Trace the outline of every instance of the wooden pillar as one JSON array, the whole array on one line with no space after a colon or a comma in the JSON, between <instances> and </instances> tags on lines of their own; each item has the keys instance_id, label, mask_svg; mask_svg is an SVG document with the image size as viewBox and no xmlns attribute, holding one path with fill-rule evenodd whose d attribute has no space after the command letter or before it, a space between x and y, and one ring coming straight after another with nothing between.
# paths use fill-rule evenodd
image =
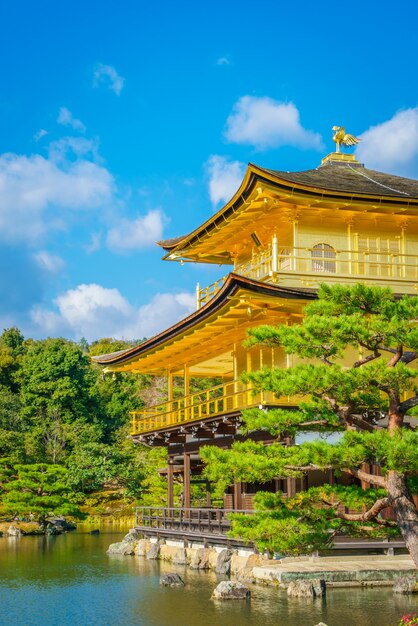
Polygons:
<instances>
[{"instance_id":1,"label":"wooden pillar","mask_svg":"<svg viewBox=\"0 0 418 626\"><path fill-rule=\"evenodd\" d=\"M276 233L275 232L272 238L272 244L271 248L272 252L272 257L271 264L273 276L274 278L278 271L278 241Z\"/></svg>"},{"instance_id":2,"label":"wooden pillar","mask_svg":"<svg viewBox=\"0 0 418 626\"><path fill-rule=\"evenodd\" d=\"M373 473L372 466L368 463L363 463L361 467L361 470L367 473ZM368 483L364 481L361 481L361 488L364 490L371 488L371 485Z\"/></svg>"},{"instance_id":3,"label":"wooden pillar","mask_svg":"<svg viewBox=\"0 0 418 626\"><path fill-rule=\"evenodd\" d=\"M168 463L167 470L167 505L169 508L173 508L174 504L173 481L173 464L170 460Z\"/></svg>"},{"instance_id":4,"label":"wooden pillar","mask_svg":"<svg viewBox=\"0 0 418 626\"><path fill-rule=\"evenodd\" d=\"M288 497L294 497L296 494L296 478L294 477L288 477L287 480L287 491Z\"/></svg>"},{"instance_id":5,"label":"wooden pillar","mask_svg":"<svg viewBox=\"0 0 418 626\"><path fill-rule=\"evenodd\" d=\"M190 400L188 399L189 393L190 380L189 371L189 367L186 365L184 365L184 417L185 421L188 421L189 417L189 404Z\"/></svg>"},{"instance_id":6,"label":"wooden pillar","mask_svg":"<svg viewBox=\"0 0 418 626\"><path fill-rule=\"evenodd\" d=\"M206 484L206 504L208 508L211 508L211 486L209 481L207 479Z\"/></svg>"},{"instance_id":7,"label":"wooden pillar","mask_svg":"<svg viewBox=\"0 0 418 626\"><path fill-rule=\"evenodd\" d=\"M242 509L242 495L241 491L242 487L242 483L240 481L234 483L234 510L238 510Z\"/></svg>"},{"instance_id":8,"label":"wooden pillar","mask_svg":"<svg viewBox=\"0 0 418 626\"><path fill-rule=\"evenodd\" d=\"M173 400L173 376L172 372L168 372L167 374L168 392L168 400L169 402Z\"/></svg>"},{"instance_id":9,"label":"wooden pillar","mask_svg":"<svg viewBox=\"0 0 418 626\"><path fill-rule=\"evenodd\" d=\"M183 486L184 491L183 492L183 508L190 508L190 457L188 453L184 453L183 457L184 461Z\"/></svg>"}]
</instances>

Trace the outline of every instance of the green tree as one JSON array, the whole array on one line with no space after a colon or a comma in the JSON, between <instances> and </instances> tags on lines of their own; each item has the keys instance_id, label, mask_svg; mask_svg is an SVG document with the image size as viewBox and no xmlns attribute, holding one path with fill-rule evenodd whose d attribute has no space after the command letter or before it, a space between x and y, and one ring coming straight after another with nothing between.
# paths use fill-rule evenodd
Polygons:
<instances>
[{"instance_id":1,"label":"green tree","mask_svg":"<svg viewBox=\"0 0 418 626\"><path fill-rule=\"evenodd\" d=\"M362 286L348 287L323 285L315 302L306 307L303 323L291 326L261 327L250 330L247 345L281 346L287 354L298 355L300 363L289 369L265 369L243 376L258 389L273 392L277 396L296 396L300 398L298 410L277 409L268 411L250 410L244 412L245 430L266 429L279 438L310 430L341 433L333 441L322 438L287 447L278 442L266 447L253 441L235 444L230 451L207 447L201 451L207 465L206 474L221 489L233 480L266 481L276 477L299 477L310 471L332 469L367 483L371 488L364 491L355 486L325 486L309 490L289 499L265 493L259 494L256 504L258 511L253 517L234 516L234 532L283 552L303 552L323 546L335 532L377 534L393 532L394 524L378 515L390 506L394 512L397 526L414 561L418 567L418 512L411 493L418 470L418 439L413 419L406 417L418 404L418 386L415 365L418 358L418 297L394 298L390 290ZM366 469L373 463L380 465L381 475L377 476ZM353 512L344 513L346 506Z\"/></svg>"},{"instance_id":2,"label":"green tree","mask_svg":"<svg viewBox=\"0 0 418 626\"><path fill-rule=\"evenodd\" d=\"M71 500L72 493L68 483L68 472L64 467L39 463L31 465L15 465L16 478L7 483L5 487L6 492L3 497L4 508L11 513L27 515L31 513L37 513L41 521L50 514L58 514L79 516L79 508Z\"/></svg>"},{"instance_id":3,"label":"green tree","mask_svg":"<svg viewBox=\"0 0 418 626\"><path fill-rule=\"evenodd\" d=\"M47 418L54 414L55 418L58 413L63 421L71 421L75 418L82 418L88 421L93 421L98 409L98 401L93 389L96 378L89 361L76 344L60 338L32 342L22 360L21 379L21 398L23 414L29 418L38 417Z\"/></svg>"},{"instance_id":4,"label":"green tree","mask_svg":"<svg viewBox=\"0 0 418 626\"><path fill-rule=\"evenodd\" d=\"M8 389L14 393L18 392L19 386L18 374L21 360L26 350L23 336L20 331L15 326L4 331L0 338L0 385Z\"/></svg>"}]
</instances>

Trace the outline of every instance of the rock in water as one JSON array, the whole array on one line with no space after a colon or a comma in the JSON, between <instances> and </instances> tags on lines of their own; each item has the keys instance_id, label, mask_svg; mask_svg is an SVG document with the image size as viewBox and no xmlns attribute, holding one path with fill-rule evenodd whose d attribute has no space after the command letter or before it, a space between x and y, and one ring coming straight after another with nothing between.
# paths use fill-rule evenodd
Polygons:
<instances>
[{"instance_id":1,"label":"rock in water","mask_svg":"<svg viewBox=\"0 0 418 626\"><path fill-rule=\"evenodd\" d=\"M21 529L19 527L12 525L11 525L6 533L10 536L20 537L23 534Z\"/></svg>"},{"instance_id":2,"label":"rock in water","mask_svg":"<svg viewBox=\"0 0 418 626\"><path fill-rule=\"evenodd\" d=\"M222 581L214 590L212 595L212 599L220 600L241 599L249 599L251 594L250 590L244 585L238 582L230 581Z\"/></svg>"},{"instance_id":3,"label":"rock in water","mask_svg":"<svg viewBox=\"0 0 418 626\"><path fill-rule=\"evenodd\" d=\"M219 574L229 574L231 566L231 559L233 554L232 550L224 549L219 552L217 559L215 572Z\"/></svg>"},{"instance_id":4,"label":"rock in water","mask_svg":"<svg viewBox=\"0 0 418 626\"><path fill-rule=\"evenodd\" d=\"M112 554L127 555L133 555L135 550L136 545L134 542L130 542L123 540L122 542L114 543L110 545L107 551L107 554L112 555Z\"/></svg>"},{"instance_id":5,"label":"rock in water","mask_svg":"<svg viewBox=\"0 0 418 626\"><path fill-rule=\"evenodd\" d=\"M127 533L123 539L124 542L133 543L135 543L139 541L142 537L141 533L138 532L138 531L132 530Z\"/></svg>"},{"instance_id":6,"label":"rock in water","mask_svg":"<svg viewBox=\"0 0 418 626\"><path fill-rule=\"evenodd\" d=\"M191 559L190 564L190 569L209 569L209 561L210 551L205 548L198 548L195 552Z\"/></svg>"},{"instance_id":7,"label":"rock in water","mask_svg":"<svg viewBox=\"0 0 418 626\"><path fill-rule=\"evenodd\" d=\"M157 542L152 544L146 555L146 559L149 560L154 560L159 558L160 550L160 544L161 543Z\"/></svg>"},{"instance_id":8,"label":"rock in water","mask_svg":"<svg viewBox=\"0 0 418 626\"><path fill-rule=\"evenodd\" d=\"M160 577L160 585L165 586L175 587L180 586L184 586L185 583L179 575L174 573L170 573L172 574L165 574Z\"/></svg>"},{"instance_id":9,"label":"rock in water","mask_svg":"<svg viewBox=\"0 0 418 626\"><path fill-rule=\"evenodd\" d=\"M174 555L172 561L173 564L182 565L186 565L187 563L187 556L186 549L184 548L178 548L178 549Z\"/></svg>"},{"instance_id":10,"label":"rock in water","mask_svg":"<svg viewBox=\"0 0 418 626\"><path fill-rule=\"evenodd\" d=\"M89 532L90 535L98 535L100 534L100 530L98 529L94 529Z\"/></svg>"},{"instance_id":11,"label":"rock in water","mask_svg":"<svg viewBox=\"0 0 418 626\"><path fill-rule=\"evenodd\" d=\"M402 576L394 579L393 592L399 594L409 594L416 593L418 590L416 581L414 576Z\"/></svg>"},{"instance_id":12,"label":"rock in water","mask_svg":"<svg viewBox=\"0 0 418 626\"><path fill-rule=\"evenodd\" d=\"M326 585L325 580L321 579L315 579L307 580L303 579L299 579L290 582L287 589L287 595L293 597L309 597L314 598L323 596L326 592Z\"/></svg>"}]
</instances>

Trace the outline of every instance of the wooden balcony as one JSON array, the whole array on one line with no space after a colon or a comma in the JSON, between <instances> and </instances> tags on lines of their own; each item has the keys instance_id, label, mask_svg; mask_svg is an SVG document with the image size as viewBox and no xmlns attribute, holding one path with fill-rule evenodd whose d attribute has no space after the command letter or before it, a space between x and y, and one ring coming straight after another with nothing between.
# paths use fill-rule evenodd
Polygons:
<instances>
[{"instance_id":1,"label":"wooden balcony","mask_svg":"<svg viewBox=\"0 0 418 626\"><path fill-rule=\"evenodd\" d=\"M418 256L376 250L372 249L360 251L339 250L323 245L323 247L305 248L297 247L278 251L275 247L271 246L253 256L247 263L235 267L234 273L263 282L276 282L285 286L317 288L323 282L348 284L358 282L384 286L390 285L394 292L416 294L418 286ZM198 285L196 294L197 308L202 307L220 290L228 275L203 288Z\"/></svg>"},{"instance_id":2,"label":"wooden balcony","mask_svg":"<svg viewBox=\"0 0 418 626\"><path fill-rule=\"evenodd\" d=\"M244 513L250 515L254 512L245 510L233 511L226 509L169 507L136 507L136 530L148 535L160 535L166 537L176 537L194 539L208 539L221 543L229 543L239 545L246 545L242 541L227 538L227 534L230 530L231 524L227 514L236 513Z\"/></svg>"},{"instance_id":3,"label":"wooden balcony","mask_svg":"<svg viewBox=\"0 0 418 626\"><path fill-rule=\"evenodd\" d=\"M238 412L242 409L264 405L293 406L297 405L295 399L289 398L277 398L271 393L254 393L251 386L247 386L238 380L234 380L178 399L165 402L155 406L131 413L132 419L131 436L139 435L195 422L201 422L206 419Z\"/></svg>"}]
</instances>

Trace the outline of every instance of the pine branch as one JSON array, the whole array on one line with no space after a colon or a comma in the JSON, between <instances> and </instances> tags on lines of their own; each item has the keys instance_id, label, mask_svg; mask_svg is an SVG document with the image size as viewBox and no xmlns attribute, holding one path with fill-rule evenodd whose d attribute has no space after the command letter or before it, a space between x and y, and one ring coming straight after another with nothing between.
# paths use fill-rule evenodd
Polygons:
<instances>
[{"instance_id":1,"label":"pine branch","mask_svg":"<svg viewBox=\"0 0 418 626\"><path fill-rule=\"evenodd\" d=\"M336 512L336 516L347 521L354 521L367 522L375 519L380 512L386 508L390 506L390 499L391 498L388 497L377 500L368 511L361 513L348 513Z\"/></svg>"},{"instance_id":2,"label":"pine branch","mask_svg":"<svg viewBox=\"0 0 418 626\"><path fill-rule=\"evenodd\" d=\"M374 432L377 430L382 430L383 428L384 427L374 424L372 424L368 422L360 416L359 415L355 415L351 414L349 418L347 418L347 422L359 427L368 432Z\"/></svg>"},{"instance_id":3,"label":"pine branch","mask_svg":"<svg viewBox=\"0 0 418 626\"><path fill-rule=\"evenodd\" d=\"M373 354L369 355L366 357L357 361L353 364L353 368L357 368L380 357L382 355L376 350L374 350Z\"/></svg>"},{"instance_id":4,"label":"pine branch","mask_svg":"<svg viewBox=\"0 0 418 626\"><path fill-rule=\"evenodd\" d=\"M309 464L309 465L302 466L292 465L288 465L284 466L285 471L286 470L293 471L302 471L321 470L319 471L334 469L334 465L327 465L321 466L313 464Z\"/></svg>"},{"instance_id":5,"label":"pine branch","mask_svg":"<svg viewBox=\"0 0 418 626\"><path fill-rule=\"evenodd\" d=\"M398 408L399 412L404 414L410 409L418 405L418 395L415 396L405 401L400 403Z\"/></svg>"},{"instance_id":6,"label":"pine branch","mask_svg":"<svg viewBox=\"0 0 418 626\"><path fill-rule=\"evenodd\" d=\"M399 362L403 355L403 347L400 343L397 347L395 352L392 358L388 361L387 366L389 367L393 367Z\"/></svg>"},{"instance_id":7,"label":"pine branch","mask_svg":"<svg viewBox=\"0 0 418 626\"><path fill-rule=\"evenodd\" d=\"M364 482L378 486L386 489L387 487L385 478L382 476L376 476L362 470L349 468L345 468L344 471Z\"/></svg>"}]
</instances>

